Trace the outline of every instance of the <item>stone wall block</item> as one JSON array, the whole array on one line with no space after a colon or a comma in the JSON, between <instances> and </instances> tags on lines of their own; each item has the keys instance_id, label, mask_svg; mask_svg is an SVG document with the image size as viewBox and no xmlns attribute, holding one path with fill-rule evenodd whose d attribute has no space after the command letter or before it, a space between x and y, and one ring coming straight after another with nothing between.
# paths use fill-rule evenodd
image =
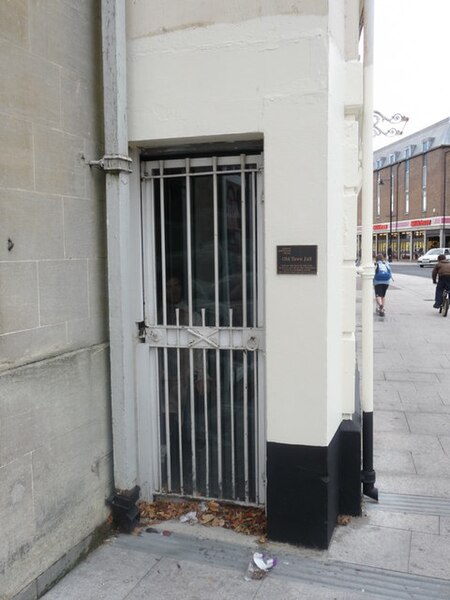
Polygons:
<instances>
[{"instance_id":1,"label":"stone wall block","mask_svg":"<svg viewBox=\"0 0 450 600\"><path fill-rule=\"evenodd\" d=\"M39 438L40 438L38 425L34 411L30 409L26 412L20 413L1 419L0 424L0 466L6 465L14 460L20 459L23 455L30 452L39 445Z\"/></svg>"},{"instance_id":2,"label":"stone wall block","mask_svg":"<svg viewBox=\"0 0 450 600\"><path fill-rule=\"evenodd\" d=\"M75 319L88 318L87 260L65 260L63 261L48 261L39 263L40 320L42 325L48 325Z\"/></svg>"},{"instance_id":3,"label":"stone wall block","mask_svg":"<svg viewBox=\"0 0 450 600\"><path fill-rule=\"evenodd\" d=\"M22 447L22 453L34 450L50 442L52 438L63 435L92 421L94 410L99 399L95 399L90 392L91 372L88 351L67 354L57 358L43 362L39 362L19 368L15 374L11 371L0 377L0 392L2 398L9 398L8 402L4 405L2 419L5 428L9 426L10 430L1 443L0 447L11 461ZM20 429L20 419L23 419L23 430Z\"/></svg>"},{"instance_id":4,"label":"stone wall block","mask_svg":"<svg viewBox=\"0 0 450 600\"><path fill-rule=\"evenodd\" d=\"M31 462L31 454L27 454L19 459L0 468L0 488L2 492L0 496L0 515L2 526L2 542L0 546L0 593L7 593L9 588L17 585L17 581L11 580L8 576L8 569L13 561L18 563L28 555L31 549L36 531L35 526L33 500L33 492Z\"/></svg>"},{"instance_id":5,"label":"stone wall block","mask_svg":"<svg viewBox=\"0 0 450 600\"><path fill-rule=\"evenodd\" d=\"M64 350L66 346L66 326L64 322L56 325L40 327L23 331L15 332L8 334L0 335L0 369L9 368L15 365L19 365L34 360L43 355L50 356ZM0 415L1 413L1 404L0 406Z\"/></svg>"},{"instance_id":6,"label":"stone wall block","mask_svg":"<svg viewBox=\"0 0 450 600\"><path fill-rule=\"evenodd\" d=\"M0 190L0 240L6 240L10 238L15 246L9 251L6 243L0 244L0 260L15 261L64 258L63 231L63 211L61 197L51 195L12 190Z\"/></svg>"},{"instance_id":7,"label":"stone wall block","mask_svg":"<svg viewBox=\"0 0 450 600\"><path fill-rule=\"evenodd\" d=\"M103 139L103 125L102 110L103 102L101 82L101 77L97 85L91 85L84 79L72 71L63 71L61 75L61 96L62 124L64 131L77 135L81 135L87 139Z\"/></svg>"},{"instance_id":8,"label":"stone wall block","mask_svg":"<svg viewBox=\"0 0 450 600\"><path fill-rule=\"evenodd\" d=\"M30 37L31 49L33 53L51 62L81 74L91 82L95 81L101 74L99 67L101 63L100 3L68 2L64 0L52 0L52 2L30 2Z\"/></svg>"},{"instance_id":9,"label":"stone wall block","mask_svg":"<svg viewBox=\"0 0 450 600\"><path fill-rule=\"evenodd\" d=\"M108 346L102 345L13 369L0 375L0 419L19 422L20 416L25 417L23 433L16 428L17 450L23 442L26 454L0 468L0 513L2 520L2 535L6 537L8 544L0 544L0 590L9 597L23 588L49 568L107 517L108 511L105 501L112 488L112 463L110 422L105 419L110 413L108 390ZM30 453L31 440L24 440L29 434L27 410L35 413L34 448Z\"/></svg>"},{"instance_id":10,"label":"stone wall block","mask_svg":"<svg viewBox=\"0 0 450 600\"><path fill-rule=\"evenodd\" d=\"M109 344L103 344L98 346L91 352L92 394L93 398L106 398L110 399L111 395L110 390L110 351ZM94 404L93 415L99 420L104 422L110 431L111 426L111 405L109 400L107 403L99 403L95 401ZM109 432L105 437L109 440L110 436Z\"/></svg>"},{"instance_id":11,"label":"stone wall block","mask_svg":"<svg viewBox=\"0 0 450 600\"><path fill-rule=\"evenodd\" d=\"M100 259L98 260L89 260L88 264L89 274L89 313L91 317L99 316L108 318L108 292L107 269L106 259Z\"/></svg>"},{"instance_id":12,"label":"stone wall block","mask_svg":"<svg viewBox=\"0 0 450 600\"><path fill-rule=\"evenodd\" d=\"M64 198L64 205L65 258L94 258L105 256L106 252L106 224L105 205L91 200L85 200L78 198Z\"/></svg>"},{"instance_id":13,"label":"stone wall block","mask_svg":"<svg viewBox=\"0 0 450 600\"><path fill-rule=\"evenodd\" d=\"M97 436L96 429L96 423L92 423L79 430L72 431L59 438L52 439L51 443L38 449L33 455L34 495L35 500L36 526L42 532L51 532L53 528L60 527L67 519L71 520L73 511L87 501L92 492L92 487L98 487L98 474L95 466L98 459L95 446Z\"/></svg>"},{"instance_id":14,"label":"stone wall block","mask_svg":"<svg viewBox=\"0 0 450 600\"><path fill-rule=\"evenodd\" d=\"M34 188L34 171L33 150L32 129L31 124L5 115L0 115L0 138L2 142L0 146L0 187L30 189Z\"/></svg>"},{"instance_id":15,"label":"stone wall block","mask_svg":"<svg viewBox=\"0 0 450 600\"><path fill-rule=\"evenodd\" d=\"M102 202L106 206L106 187L105 172L101 169L97 167L87 167L85 172L86 182L86 197L89 198L94 199L98 202ZM104 148L102 144L92 142L89 140L85 140L85 155L86 163L101 159L104 155ZM131 167L133 170L139 167L137 165L132 163Z\"/></svg>"},{"instance_id":16,"label":"stone wall block","mask_svg":"<svg viewBox=\"0 0 450 600\"><path fill-rule=\"evenodd\" d=\"M85 178L84 171L87 167L83 159L84 153L84 143L82 139L56 130L50 130L39 127L35 128L35 153L36 191L72 196L85 197Z\"/></svg>"},{"instance_id":17,"label":"stone wall block","mask_svg":"<svg viewBox=\"0 0 450 600\"><path fill-rule=\"evenodd\" d=\"M28 0L13 0L0 2L0 35L12 43L25 48L28 47Z\"/></svg>"},{"instance_id":18,"label":"stone wall block","mask_svg":"<svg viewBox=\"0 0 450 600\"><path fill-rule=\"evenodd\" d=\"M67 324L67 331L68 345L74 349L78 347L82 344L87 346L107 342L109 334L107 318L103 317L93 316L93 317L81 320L72 321Z\"/></svg>"},{"instance_id":19,"label":"stone wall block","mask_svg":"<svg viewBox=\"0 0 450 600\"><path fill-rule=\"evenodd\" d=\"M19 447L23 454L49 443L53 437L63 436L69 431L83 427L94 421L104 421L108 428L110 415L109 394L109 353L107 344L80 351L73 352L45 361L38 362L5 372L0 377L0 418L5 429L10 426L10 430L1 443L0 448L13 445L18 438L20 442ZM104 432L103 439L99 444L104 444L104 439L109 439L109 434ZM24 431L20 431L18 424L23 419Z\"/></svg>"},{"instance_id":20,"label":"stone wall block","mask_svg":"<svg viewBox=\"0 0 450 600\"><path fill-rule=\"evenodd\" d=\"M58 66L31 55L14 45L0 41L0 53L2 57L0 64L0 104L3 113L35 122L52 126L60 126L60 70Z\"/></svg>"},{"instance_id":21,"label":"stone wall block","mask_svg":"<svg viewBox=\"0 0 450 600\"><path fill-rule=\"evenodd\" d=\"M14 263L8 262L0 263L0 334L9 332L25 330L38 326L38 295L37 272L36 263L32 262Z\"/></svg>"}]
</instances>

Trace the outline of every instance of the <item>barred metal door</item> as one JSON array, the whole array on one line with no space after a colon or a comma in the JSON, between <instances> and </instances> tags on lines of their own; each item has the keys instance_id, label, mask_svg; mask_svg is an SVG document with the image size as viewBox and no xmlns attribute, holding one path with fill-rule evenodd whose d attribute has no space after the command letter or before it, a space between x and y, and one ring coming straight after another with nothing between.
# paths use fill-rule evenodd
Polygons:
<instances>
[{"instance_id":1,"label":"barred metal door","mask_svg":"<svg viewBox=\"0 0 450 600\"><path fill-rule=\"evenodd\" d=\"M157 486L161 493L230 500L260 504L264 502L264 415L262 399L262 273L259 251L262 246L262 157L242 155L237 157L215 157L143 162L141 175L143 183L144 292L146 325L145 340L149 347L150 373L154 391L153 399L158 417Z\"/></svg>"}]
</instances>

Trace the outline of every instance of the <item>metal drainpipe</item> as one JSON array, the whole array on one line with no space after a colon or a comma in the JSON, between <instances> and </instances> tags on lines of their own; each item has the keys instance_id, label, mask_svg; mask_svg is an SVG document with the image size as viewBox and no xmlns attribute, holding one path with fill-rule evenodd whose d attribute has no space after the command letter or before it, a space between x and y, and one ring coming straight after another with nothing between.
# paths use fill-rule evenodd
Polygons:
<instances>
[{"instance_id":1,"label":"metal drainpipe","mask_svg":"<svg viewBox=\"0 0 450 600\"><path fill-rule=\"evenodd\" d=\"M102 0L101 5L103 63L105 155L101 160L89 163L104 168L106 176L106 191L109 315L111 391L113 435L114 477L116 491L133 493L132 497L136 496L137 466L135 402L134 385L132 322L129 294L129 177L131 160L128 155L126 60L125 0ZM111 503L114 508L114 497Z\"/></svg>"},{"instance_id":2,"label":"metal drainpipe","mask_svg":"<svg viewBox=\"0 0 450 600\"><path fill-rule=\"evenodd\" d=\"M362 359L361 396L363 416L363 461L361 477L363 485L363 493L378 501L378 490L374 485L376 476L373 466L373 286L374 266L372 256L373 204L373 44L374 20L374 0L365 0L364 7L364 74L363 78L364 94L362 137L362 245L360 273L362 277Z\"/></svg>"},{"instance_id":3,"label":"metal drainpipe","mask_svg":"<svg viewBox=\"0 0 450 600\"><path fill-rule=\"evenodd\" d=\"M446 215L446 211L447 181L447 156L450 152L450 150L444 151L444 175L443 198L443 209L442 214L443 212L442 219L443 217L442 236L441 247L446 248L446 221L445 223Z\"/></svg>"},{"instance_id":4,"label":"metal drainpipe","mask_svg":"<svg viewBox=\"0 0 450 600\"><path fill-rule=\"evenodd\" d=\"M400 237L401 237L398 231L398 226L399 204L399 168L403 161L399 161L396 165L395 193L395 231L397 238L397 260L401 260Z\"/></svg>"}]
</instances>

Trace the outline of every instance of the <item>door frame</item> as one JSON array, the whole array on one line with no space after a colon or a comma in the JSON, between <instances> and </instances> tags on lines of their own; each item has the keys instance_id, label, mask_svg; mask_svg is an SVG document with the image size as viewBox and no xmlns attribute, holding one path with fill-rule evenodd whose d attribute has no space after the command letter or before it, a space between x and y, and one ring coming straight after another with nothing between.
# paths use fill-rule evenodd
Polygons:
<instances>
[{"instance_id":1,"label":"door frame","mask_svg":"<svg viewBox=\"0 0 450 600\"><path fill-rule=\"evenodd\" d=\"M156 354L145 341L145 333L136 348L137 426L138 478L143 498L151 500L158 489L161 478L160 452L158 372ZM257 302L257 327L262 329L262 342L257 351L257 387L258 410L255 425L258 435L258 445L255 453L256 489L257 505L265 505L266 489L266 440L267 436L266 417L265 357L264 344L265 333L264 286L264 209L263 152L248 151L247 156L257 156L259 162L256 177L256 252L257 280L256 284ZM140 167L141 178L140 195L140 212L139 219L141 246L142 275L141 290L146 309L144 313L144 329L147 329L151 322L155 323L156 309L154 298L154 286L151 290L149 282L156 282L154 261L148 258L154 256L155 232L152 222L152 207L150 185L146 184L145 171L146 164L155 159L141 156ZM235 162L245 160L245 154L234 153L229 157ZM203 155L196 155L209 160L214 156L206 150ZM170 161L172 157L164 156L161 161Z\"/></svg>"}]
</instances>

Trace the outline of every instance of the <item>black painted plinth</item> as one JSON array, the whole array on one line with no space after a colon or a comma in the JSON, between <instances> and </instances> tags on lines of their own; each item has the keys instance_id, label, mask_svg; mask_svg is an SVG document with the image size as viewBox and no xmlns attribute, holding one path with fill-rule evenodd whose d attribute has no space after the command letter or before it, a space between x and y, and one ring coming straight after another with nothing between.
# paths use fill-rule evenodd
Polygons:
<instances>
[{"instance_id":1,"label":"black painted plinth","mask_svg":"<svg viewBox=\"0 0 450 600\"><path fill-rule=\"evenodd\" d=\"M338 434L340 439L339 444L339 514L344 515L358 516L361 515L361 430L360 421L345 420L341 424Z\"/></svg>"},{"instance_id":2,"label":"black painted plinth","mask_svg":"<svg viewBox=\"0 0 450 600\"><path fill-rule=\"evenodd\" d=\"M343 421L328 447L321 447L284 444L273 442L267 443L267 513L269 538L278 541L324 549L328 547L339 514L361 515L361 437L359 424L352 421Z\"/></svg>"}]
</instances>

